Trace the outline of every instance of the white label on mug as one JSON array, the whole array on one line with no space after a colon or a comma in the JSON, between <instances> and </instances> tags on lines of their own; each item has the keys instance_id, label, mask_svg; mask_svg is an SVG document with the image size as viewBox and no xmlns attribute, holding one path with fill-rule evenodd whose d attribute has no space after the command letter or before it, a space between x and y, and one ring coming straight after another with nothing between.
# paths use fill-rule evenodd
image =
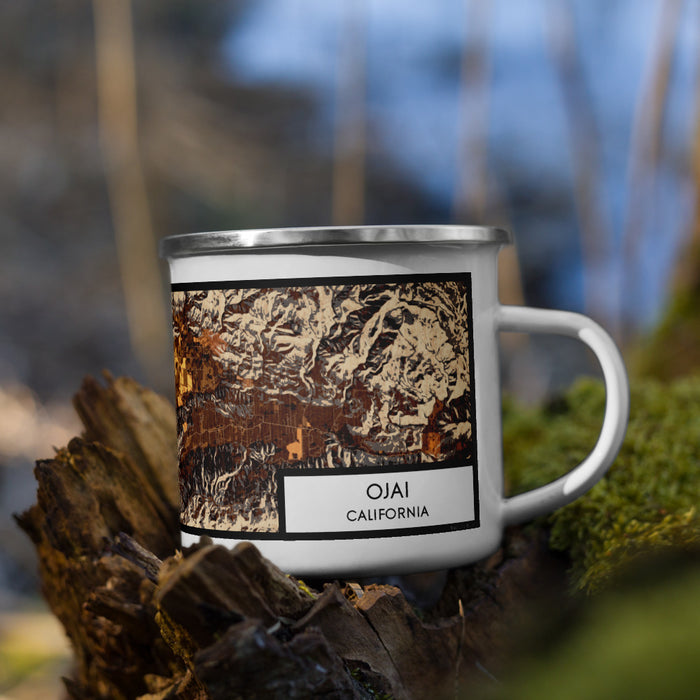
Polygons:
<instances>
[{"instance_id":1,"label":"white label on mug","mask_svg":"<svg viewBox=\"0 0 700 700\"><path fill-rule=\"evenodd\" d=\"M290 539L396 535L477 527L479 523L471 277L469 273L430 274L191 283L173 284L172 291L182 530L192 533L246 539ZM379 484L392 484L386 499L378 494Z\"/></svg>"},{"instance_id":2,"label":"white label on mug","mask_svg":"<svg viewBox=\"0 0 700 700\"><path fill-rule=\"evenodd\" d=\"M441 530L454 526L464 527L475 522L476 514L473 466L466 466L394 472L354 473L337 474L324 472L298 474L288 473L283 474L283 525L287 535L309 533L350 537L372 532L401 530L404 535L437 529Z\"/></svg>"}]
</instances>

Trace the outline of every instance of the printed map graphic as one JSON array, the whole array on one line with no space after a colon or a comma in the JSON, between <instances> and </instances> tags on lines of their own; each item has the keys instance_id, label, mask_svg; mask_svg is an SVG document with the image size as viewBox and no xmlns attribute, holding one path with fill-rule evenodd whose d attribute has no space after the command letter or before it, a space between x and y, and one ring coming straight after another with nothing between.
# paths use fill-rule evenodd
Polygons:
<instances>
[{"instance_id":1,"label":"printed map graphic","mask_svg":"<svg viewBox=\"0 0 700 700\"><path fill-rule=\"evenodd\" d=\"M318 284L266 288L180 289L175 284L172 295L182 512L182 525L209 530L268 533L278 532L278 508L275 473L280 469L339 469L471 459L474 450L470 358L470 279L465 275L431 281L359 281L347 284Z\"/></svg>"}]
</instances>

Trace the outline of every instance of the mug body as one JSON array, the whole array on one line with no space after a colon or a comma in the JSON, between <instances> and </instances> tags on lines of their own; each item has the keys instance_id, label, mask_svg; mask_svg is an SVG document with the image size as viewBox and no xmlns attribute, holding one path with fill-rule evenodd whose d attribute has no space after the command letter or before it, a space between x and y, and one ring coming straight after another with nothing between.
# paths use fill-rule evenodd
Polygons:
<instances>
[{"instance_id":1,"label":"mug body","mask_svg":"<svg viewBox=\"0 0 700 700\"><path fill-rule=\"evenodd\" d=\"M205 535L228 547L249 540L283 570L299 575L354 576L436 570L460 565L485 557L498 548L502 532L502 476L500 390L496 327L498 249L510 240L508 233L490 227L422 227L299 229L192 234L164 239L161 250L169 263L172 288L182 536L185 546Z\"/></svg>"}]
</instances>

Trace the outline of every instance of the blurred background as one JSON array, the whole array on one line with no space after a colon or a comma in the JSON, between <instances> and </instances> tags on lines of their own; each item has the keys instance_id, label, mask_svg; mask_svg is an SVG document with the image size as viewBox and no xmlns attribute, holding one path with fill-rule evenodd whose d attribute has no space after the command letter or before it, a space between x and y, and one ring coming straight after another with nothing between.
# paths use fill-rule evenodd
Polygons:
<instances>
[{"instance_id":1,"label":"blurred background","mask_svg":"<svg viewBox=\"0 0 700 700\"><path fill-rule=\"evenodd\" d=\"M34 502L33 463L80 431L69 402L85 374L128 374L170 397L173 389L166 268L157 257L157 239L175 233L236 228L337 224L484 223L512 228L518 245L504 261L503 301L581 311L601 322L627 352L640 345L665 317L672 297L698 270L694 248L700 238L700 0L450 0L410 3L398 0L268 0L115 2L111 0L4 1L0 3L0 291L0 648L22 649L14 637L17 611L41 612L31 547L10 516ZM542 338L504 359L505 388L529 401L538 401L582 372L594 372L583 349ZM22 697L14 665L0 661L0 693ZM61 659L60 633L47 655Z\"/></svg>"}]
</instances>

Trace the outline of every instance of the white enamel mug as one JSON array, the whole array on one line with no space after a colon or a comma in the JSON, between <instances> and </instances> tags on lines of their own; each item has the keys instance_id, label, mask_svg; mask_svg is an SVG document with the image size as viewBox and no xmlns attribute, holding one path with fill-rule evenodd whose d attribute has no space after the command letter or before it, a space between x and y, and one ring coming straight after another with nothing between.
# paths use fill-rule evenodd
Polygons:
<instances>
[{"instance_id":1,"label":"white enamel mug","mask_svg":"<svg viewBox=\"0 0 700 700\"><path fill-rule=\"evenodd\" d=\"M569 312L500 305L497 295L497 254L511 240L508 232L498 228L455 226L404 226L257 230L198 233L164 238L160 252L169 262L172 286L182 543L189 546L204 535L227 547L249 540L282 569L297 575L354 576L425 571L454 567L484 558L499 547L504 527L547 513L576 499L600 479L613 461L624 438L629 410L628 380L620 354L607 333L588 317ZM596 353L606 384L606 407L600 436L590 456L558 480L513 498L504 498L498 341L499 331L552 333L576 337Z\"/></svg>"}]
</instances>

